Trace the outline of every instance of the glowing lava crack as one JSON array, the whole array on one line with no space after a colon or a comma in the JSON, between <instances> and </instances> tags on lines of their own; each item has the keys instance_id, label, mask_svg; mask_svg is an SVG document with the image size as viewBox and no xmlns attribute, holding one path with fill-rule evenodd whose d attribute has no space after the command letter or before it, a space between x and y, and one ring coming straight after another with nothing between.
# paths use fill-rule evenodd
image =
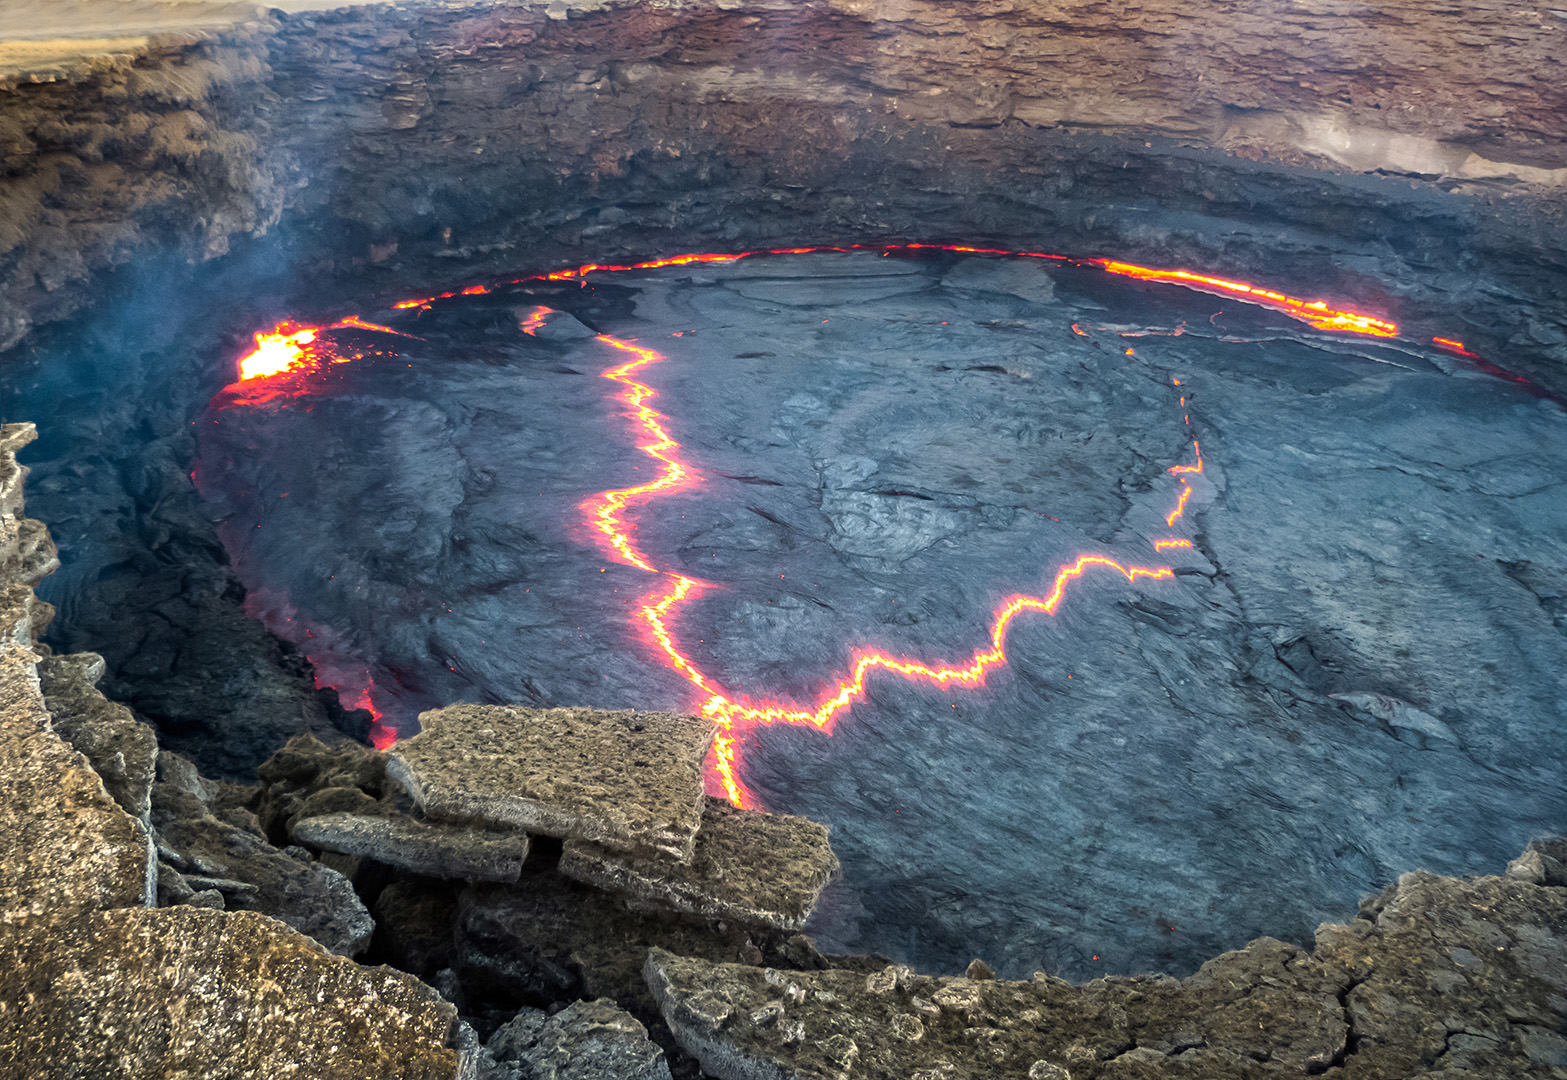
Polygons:
<instances>
[{"instance_id":1,"label":"glowing lava crack","mask_svg":"<svg viewBox=\"0 0 1567 1080\"><path fill-rule=\"evenodd\" d=\"M1126 566L1103 555L1083 555L1059 569L1048 592L1044 596L1014 595L1005 598L992 617L989 648L977 650L966 662L934 665L869 649L853 652L848 674L831 683L812 707L752 698L724 688L702 670L681 649L670 626L679 607L710 583L681 574L655 569L630 537L634 527L621 517L628 504L675 493L701 481L695 472L678 457L679 445L662 425L665 418L648 404L658 393L631 375L639 369L666 359L659 353L631 342L600 334L599 342L635 354L635 359L604 372L602 376L626 387L616 397L629 408L626 415L645 437L637 448L660 463L659 478L643 485L599 493L579 504L610 558L666 579L669 584L643 598L638 614L665 663L707 696L700 710L720 727L710 764L710 782L739 807L756 804L739 777L739 740L744 729L760 724L785 723L813 727L830 734L838 716L865 693L867 676L878 670L940 686L982 687L990 670L1006 665L1005 641L1011 622L1020 614L1030 610L1054 615L1068 584L1092 568L1117 571L1128 580L1172 578L1171 567ZM1167 519L1171 526L1180 515L1192 490L1184 479L1179 506ZM1198 470L1199 466L1174 468Z\"/></svg>"},{"instance_id":2,"label":"glowing lava crack","mask_svg":"<svg viewBox=\"0 0 1567 1080\"><path fill-rule=\"evenodd\" d=\"M632 539L636 528L625 517L629 507L694 487L702 482L665 426L666 418L650 405L658 393L635 376L666 357L633 341L601 335L596 340L631 357L601 374L622 387L617 396L638 438L637 449L659 463L659 476L647 484L596 493L578 504L590 528L611 559L662 579L660 586L642 598L635 614L660 661L700 691L700 710L720 727L709 767L709 785L740 806L755 804L740 778L739 749L744 730L758 725L780 723L808 726L830 734L839 716L865 695L867 679L878 671L940 687L981 687L990 672L1007 665L1006 638L1015 619L1026 611L1055 615L1069 585L1090 571L1114 571L1130 582L1173 578L1172 567L1125 565L1104 555L1084 554L1060 566L1044 595L1013 594L1004 598L992 614L988 643L963 661L932 663L866 648L852 652L846 670L827 681L811 705L751 697L721 685L682 651L674 629L681 607L713 583L657 567ZM324 370L323 362L358 358L337 353L326 331L345 330L401 333L350 317L331 326L313 327L287 322L256 336L257 349L240 361L241 383L232 388L231 403L253 405L314 392L309 375ZM1179 270L1159 270L1106 260L1074 260L1059 256L957 246L912 244L871 250L934 250L1058 260L1126 276L1226 295L1283 312L1320 330L1390 337L1399 333L1394 323L1249 285ZM698 263L730 262L753 255L866 250L860 245L720 254L689 254L623 266L586 265L513 282L581 280L590 272L652 269ZM1179 483L1175 505L1164 520L1172 529L1184 515L1194 490L1188 476L1204 472L1200 446L1193 439L1194 463L1167 469ZM422 310L448 297L487 294L492 288L478 284L455 292L399 302L393 308ZM340 688L353 706L372 707L368 685ZM548 308L535 307L520 326L533 335L551 314ZM1152 542L1157 551L1193 548L1190 539L1169 536ZM1435 339L1446 352L1462 352L1461 343ZM259 392L240 393L235 388L252 381ZM390 740L390 729L380 729L377 745Z\"/></svg>"}]
</instances>

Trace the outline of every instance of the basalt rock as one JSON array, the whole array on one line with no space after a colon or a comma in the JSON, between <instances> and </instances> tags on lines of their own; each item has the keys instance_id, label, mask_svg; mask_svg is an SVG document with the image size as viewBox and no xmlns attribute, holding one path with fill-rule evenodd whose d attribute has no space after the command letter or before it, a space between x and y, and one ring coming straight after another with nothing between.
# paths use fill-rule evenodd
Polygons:
<instances>
[{"instance_id":1,"label":"basalt rock","mask_svg":"<svg viewBox=\"0 0 1567 1080\"><path fill-rule=\"evenodd\" d=\"M291 1074L369 1080L387 1077L454 1080L476 1057L462 1039L453 1007L410 976L384 968L371 971L328 953L302 934L259 914L203 910L253 896L275 906L290 884L287 874L258 885L225 876L235 867L254 868L257 859L294 860L265 846L243 788L204 780L188 761L165 753L149 793L144 775L129 767L116 774L118 795L139 811L145 796L154 825L186 846L187 856L159 838L160 894L190 900L190 906L148 911L154 899L154 846L146 824L114 801L88 760L54 732L49 708L57 709L98 760L125 765L122 737L126 719L89 691L96 663L81 657L57 658L47 705L37 670L43 657L35 636L51 612L31 592L33 562L0 559L0 975L0 1075L45 1079L160 1080L164 1077L222 1075L257 1080ZM18 537L22 471L13 452L33 436L30 424L0 427L0 540Z\"/></svg>"},{"instance_id":2,"label":"basalt rock","mask_svg":"<svg viewBox=\"0 0 1567 1080\"><path fill-rule=\"evenodd\" d=\"M662 1051L649 1039L646 1028L632 1016L607 999L575 1002L552 1016L538 1009L524 1009L498 1030L485 1044L500 1067L496 1080L670 1080L670 1071Z\"/></svg>"},{"instance_id":3,"label":"basalt rock","mask_svg":"<svg viewBox=\"0 0 1567 1080\"><path fill-rule=\"evenodd\" d=\"M772 963L778 966L826 966L827 962L804 936L762 932L720 922L628 911L620 898L573 881L544 867L537 873L527 872L515 886L475 885L459 895L455 967L466 985L490 988L536 1004L588 997L609 997L647 1023L659 1015L641 971L650 947L717 962Z\"/></svg>"},{"instance_id":4,"label":"basalt rock","mask_svg":"<svg viewBox=\"0 0 1567 1080\"><path fill-rule=\"evenodd\" d=\"M597 843L623 850L650 850L689 860L702 818L702 765L716 730L710 722L674 713L460 705L421 714L421 734L399 743L388 756L387 768L432 820L475 823Z\"/></svg>"},{"instance_id":5,"label":"basalt rock","mask_svg":"<svg viewBox=\"0 0 1567 1080\"><path fill-rule=\"evenodd\" d=\"M345 739L326 743L308 733L293 737L258 768L262 789L257 812L266 834L281 842L291 836L294 822L302 817L347 811L362 813L380 812L401 789L388 781L383 754Z\"/></svg>"},{"instance_id":6,"label":"basalt rock","mask_svg":"<svg viewBox=\"0 0 1567 1080\"><path fill-rule=\"evenodd\" d=\"M159 757L159 782L152 787L152 818L164 862L160 870L160 899L166 903L187 903L269 914L315 940L330 951L349 956L358 955L369 945L374 928L373 921L349 880L340 873L311 859L303 847L280 850L268 843L254 816L236 807L213 806L214 785L200 777L192 764L167 751ZM215 809L229 819L220 819Z\"/></svg>"},{"instance_id":7,"label":"basalt rock","mask_svg":"<svg viewBox=\"0 0 1567 1080\"><path fill-rule=\"evenodd\" d=\"M1415 872L1366 905L1354 923L1319 927L1314 952L1266 938L1212 960L1188 979L1110 977L1076 986L1040 973L1028 982L924 976L899 965L859 977L843 971L789 972L691 959L653 949L645 974L679 1043L721 1080L849 1077L932 1080L967 1077L1087 1080L1180 1077L1216 1080L1340 1072L1351 1080L1391 1080L1428 1075L1449 1078L1556 1077L1567 1060L1567 1042L1559 1033L1567 1016L1567 890L1500 877L1455 879Z\"/></svg>"},{"instance_id":8,"label":"basalt rock","mask_svg":"<svg viewBox=\"0 0 1567 1080\"><path fill-rule=\"evenodd\" d=\"M0 574L0 666L0 775L6 779L0 805L0 933L27 932L27 928L109 907L147 905L154 897L153 851L148 829L114 802L87 759L55 733L35 668L41 656L35 640L53 611L31 593L39 567L50 561L14 556L18 550L53 551L45 533L39 542L37 523L24 519L22 485L28 470L16 464L15 452L36 437L32 424L0 426Z\"/></svg>"},{"instance_id":9,"label":"basalt rock","mask_svg":"<svg viewBox=\"0 0 1567 1080\"><path fill-rule=\"evenodd\" d=\"M775 929L799 929L814 908L823 888L839 868L828 842L829 828L801 817L742 810L719 798L706 798L691 862L682 863L666 858L626 856L583 841L566 842L559 867L566 875L599 887L622 893L657 908Z\"/></svg>"}]
</instances>

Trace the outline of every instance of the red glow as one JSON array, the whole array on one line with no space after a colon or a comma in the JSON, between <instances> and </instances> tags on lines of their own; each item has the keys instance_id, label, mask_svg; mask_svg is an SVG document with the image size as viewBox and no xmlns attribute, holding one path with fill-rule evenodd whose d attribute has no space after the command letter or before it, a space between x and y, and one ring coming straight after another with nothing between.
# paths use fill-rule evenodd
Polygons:
<instances>
[{"instance_id":1,"label":"red glow","mask_svg":"<svg viewBox=\"0 0 1567 1080\"><path fill-rule=\"evenodd\" d=\"M808 726L830 734L838 718L864 696L868 676L881 671L938 687L979 687L989 673L1008 664L1005 641L1014 618L1026 612L1054 615L1070 583L1090 570L1113 570L1130 582L1172 578L1172 568L1125 565L1103 555L1084 554L1060 566L1044 595L1012 594L991 613L988 643L963 660L933 663L864 647L850 652L845 671L824 675L819 693L805 704L749 696L721 686L684 654L673 629L682 606L713 584L661 568L632 540L636 527L624 518L629 507L696 486L702 479L683 458L661 415L649 404L658 393L633 376L664 359L659 352L603 334L597 340L632 357L602 375L623 387L616 395L638 440L637 448L659 463L659 476L646 484L600 492L578 504L596 539L612 560L663 578L661 585L643 598L635 615L660 661L700 693L700 710L720 727L708 766L709 787L742 807L755 804L740 778L742 734L749 727L780 722ZM1399 332L1394 323L1246 284L1180 270L1162 270L1108 260L1074 260L1061 255L942 244L798 247L728 253L683 254L623 265L588 264L509 282L581 280L591 273L646 270L695 264L728 263L755 256L874 250L885 256L897 251L933 251L1054 260L1098 267L1110 273L1222 294L1287 314L1319 329L1391 337ZM401 333L351 316L326 328L286 322L256 337L257 348L241 360L241 380L283 384L332 362L358 358L337 353L329 331L340 329ZM376 717L371 740L384 749L397 737L371 703L372 682L339 669L331 673L347 708L369 708ZM1193 489L1183 475L1204 472L1200 446L1193 440L1194 464L1169 466L1168 473L1182 477L1177 504L1166 520L1171 527L1184 513ZM494 288L480 285L392 304L397 311L422 310L457 295L486 295ZM518 323L523 332L535 335L553 309L539 305ZM1191 540L1173 538L1154 541L1155 550L1192 547ZM1472 358L1456 340L1435 338L1436 346ZM243 397L242 403L256 404L286 393L282 390ZM1073 333L1088 338L1087 332L1073 323ZM312 392L303 383L290 395Z\"/></svg>"},{"instance_id":2,"label":"red glow","mask_svg":"<svg viewBox=\"0 0 1567 1080\"><path fill-rule=\"evenodd\" d=\"M1203 464L1198 441L1193 439L1193 448L1196 458L1195 465L1181 465L1169 467L1166 471L1172 474L1199 474L1203 472ZM1184 406L1185 401L1184 397L1180 400Z\"/></svg>"},{"instance_id":3,"label":"red glow","mask_svg":"<svg viewBox=\"0 0 1567 1080\"><path fill-rule=\"evenodd\" d=\"M1472 360L1480 360L1481 356L1466 349L1463 343L1455 340L1438 337L1433 337L1432 342L1444 351Z\"/></svg>"},{"instance_id":4,"label":"red glow","mask_svg":"<svg viewBox=\"0 0 1567 1080\"><path fill-rule=\"evenodd\" d=\"M1155 269L1109 260L1094 260L1102 268L1111 273L1145 280L1177 284L1200 290L1235 296L1250 302L1277 310L1325 331L1360 333L1383 337L1397 336L1398 328L1395 323L1359 313L1333 309L1321 301L1308 301L1248 284L1203 275L1184 270Z\"/></svg>"}]
</instances>

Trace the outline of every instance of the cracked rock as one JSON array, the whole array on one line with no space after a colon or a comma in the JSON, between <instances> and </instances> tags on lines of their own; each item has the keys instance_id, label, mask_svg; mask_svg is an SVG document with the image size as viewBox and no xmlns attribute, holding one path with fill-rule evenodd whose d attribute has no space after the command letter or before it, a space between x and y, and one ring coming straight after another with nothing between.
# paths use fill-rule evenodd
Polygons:
<instances>
[{"instance_id":1,"label":"cracked rock","mask_svg":"<svg viewBox=\"0 0 1567 1080\"><path fill-rule=\"evenodd\" d=\"M458 880L510 883L518 880L530 846L527 834L516 831L493 831L421 822L406 816L369 816L347 813L335 813L295 820L291 832L299 843L343 854L373 858L382 863L428 877Z\"/></svg>"},{"instance_id":2,"label":"cracked rock","mask_svg":"<svg viewBox=\"0 0 1567 1080\"><path fill-rule=\"evenodd\" d=\"M811 913L822 890L839 867L828 841L829 828L801 817L742 810L719 798L706 798L691 860L683 864L667 858L624 856L595 844L576 840L566 843L559 867L566 875L668 910L778 929L798 929Z\"/></svg>"},{"instance_id":3,"label":"cracked rock","mask_svg":"<svg viewBox=\"0 0 1567 1080\"><path fill-rule=\"evenodd\" d=\"M649 1039L644 1025L607 999L575 1002L552 1016L538 1009L525 1009L497 1030L486 1045L502 1069L499 1080L670 1080L670 1072L662 1050Z\"/></svg>"},{"instance_id":4,"label":"cracked rock","mask_svg":"<svg viewBox=\"0 0 1567 1080\"><path fill-rule=\"evenodd\" d=\"M458 705L421 714L422 733L398 744L387 760L387 768L432 820L506 827L631 850L653 850L685 861L691 856L702 813L702 764L715 733L711 722L674 713Z\"/></svg>"},{"instance_id":5,"label":"cracked rock","mask_svg":"<svg viewBox=\"0 0 1567 1080\"><path fill-rule=\"evenodd\" d=\"M104 660L94 652L48 657L39 664L39 678L55 731L86 756L111 796L128 813L146 825L150 825L150 794L158 749L154 730L136 719L127 708L106 698L95 688L104 671Z\"/></svg>"}]
</instances>

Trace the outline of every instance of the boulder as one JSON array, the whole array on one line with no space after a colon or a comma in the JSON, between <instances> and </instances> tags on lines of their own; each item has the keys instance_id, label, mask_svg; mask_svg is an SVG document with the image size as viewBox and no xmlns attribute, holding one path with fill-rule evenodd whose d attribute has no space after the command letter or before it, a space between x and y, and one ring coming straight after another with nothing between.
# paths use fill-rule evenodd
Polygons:
<instances>
[{"instance_id":1,"label":"boulder","mask_svg":"<svg viewBox=\"0 0 1567 1080\"><path fill-rule=\"evenodd\" d=\"M516 828L566 839L585 840L622 850L650 850L689 860L704 805L702 767L716 729L708 720L671 713L599 710L579 708L542 709L505 706L458 705L421 714L422 733L397 744L386 760L388 773L405 787L430 819Z\"/></svg>"},{"instance_id":2,"label":"boulder","mask_svg":"<svg viewBox=\"0 0 1567 1080\"><path fill-rule=\"evenodd\" d=\"M486 1044L507 1080L670 1080L671 1074L662 1050L649 1039L646 1028L631 1015L607 999L575 1002L552 1016L539 1009L525 1009L497 1030Z\"/></svg>"},{"instance_id":3,"label":"boulder","mask_svg":"<svg viewBox=\"0 0 1567 1080\"><path fill-rule=\"evenodd\" d=\"M375 816L351 813L332 813L295 820L290 831L296 842L343 854L372 858L384 864L424 876L444 879L511 883L517 881L529 849L528 835L515 830L495 831L419 821L409 816Z\"/></svg>"},{"instance_id":4,"label":"boulder","mask_svg":"<svg viewBox=\"0 0 1567 1080\"><path fill-rule=\"evenodd\" d=\"M559 869L570 877L668 910L778 929L797 929L804 923L839 864L828 843L829 828L804 818L738 809L724 800L708 797L705 804L692 858L686 864L664 857L626 855L583 840L565 843Z\"/></svg>"},{"instance_id":5,"label":"boulder","mask_svg":"<svg viewBox=\"0 0 1567 1080\"><path fill-rule=\"evenodd\" d=\"M128 813L150 827L150 799L158 748L154 729L136 719L127 707L107 699L96 687L105 670L103 657L91 652L45 658L38 666L41 686L55 731L86 757L112 797Z\"/></svg>"}]
</instances>

